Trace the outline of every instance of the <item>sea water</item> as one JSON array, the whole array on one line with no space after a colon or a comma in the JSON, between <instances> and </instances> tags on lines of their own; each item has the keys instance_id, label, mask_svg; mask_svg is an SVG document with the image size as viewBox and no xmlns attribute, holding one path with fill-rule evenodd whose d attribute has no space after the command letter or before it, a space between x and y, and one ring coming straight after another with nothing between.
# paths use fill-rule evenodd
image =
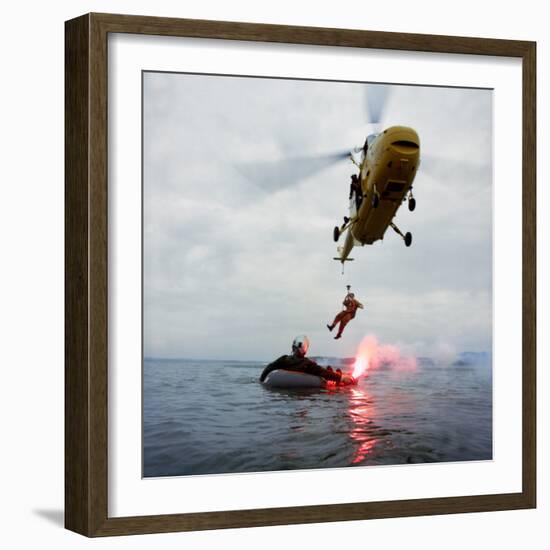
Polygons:
<instances>
[{"instance_id":1,"label":"sea water","mask_svg":"<svg viewBox=\"0 0 550 550\"><path fill-rule=\"evenodd\" d=\"M419 358L414 369L402 371L389 364L383 364L360 380L358 385L331 390L283 390L264 387L258 379L266 363L258 362L145 359L143 367L143 475L147 477L191 475L438 462L488 460L492 459L492 373L490 355L465 353L450 361ZM352 369L342 363L344 371Z\"/></svg>"}]
</instances>

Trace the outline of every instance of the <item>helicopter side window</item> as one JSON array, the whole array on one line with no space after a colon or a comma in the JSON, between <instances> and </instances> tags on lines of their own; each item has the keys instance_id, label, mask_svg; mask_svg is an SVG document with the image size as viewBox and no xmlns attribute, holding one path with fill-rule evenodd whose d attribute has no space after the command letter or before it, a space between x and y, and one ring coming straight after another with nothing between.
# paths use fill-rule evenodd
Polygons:
<instances>
[{"instance_id":1,"label":"helicopter side window","mask_svg":"<svg viewBox=\"0 0 550 550\"><path fill-rule=\"evenodd\" d=\"M370 134L366 139L362 148L363 155L366 156L369 148L370 148L372 144L378 135L379 134Z\"/></svg>"}]
</instances>

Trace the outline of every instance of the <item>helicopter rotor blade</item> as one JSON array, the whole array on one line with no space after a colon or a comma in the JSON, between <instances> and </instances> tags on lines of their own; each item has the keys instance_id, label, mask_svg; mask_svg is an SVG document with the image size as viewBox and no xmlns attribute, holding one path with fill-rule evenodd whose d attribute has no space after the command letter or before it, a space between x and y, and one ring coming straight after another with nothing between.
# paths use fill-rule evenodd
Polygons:
<instances>
[{"instance_id":1,"label":"helicopter rotor blade","mask_svg":"<svg viewBox=\"0 0 550 550\"><path fill-rule=\"evenodd\" d=\"M422 154L416 179L428 176L418 184L418 189L423 188L429 193L447 189L446 193L449 193L449 188L460 189L460 193L466 193L474 199L481 194L485 193L491 187L480 186L480 182L492 181L492 165L490 161L482 159L465 160L438 156L430 154Z\"/></svg>"},{"instance_id":2,"label":"helicopter rotor blade","mask_svg":"<svg viewBox=\"0 0 550 550\"><path fill-rule=\"evenodd\" d=\"M350 157L350 154L357 153L362 149L358 148L331 153L309 156L300 156L271 161L263 161L236 165L238 172L258 187L267 192L276 192L293 186L338 162ZM391 89L390 85L380 84L367 84L365 88L365 105L368 123L374 126L374 131L378 131L379 127L384 119Z\"/></svg>"},{"instance_id":3,"label":"helicopter rotor blade","mask_svg":"<svg viewBox=\"0 0 550 550\"><path fill-rule=\"evenodd\" d=\"M422 152L418 169L422 172L430 175L436 178L444 177L448 178L450 174L458 174L467 178L478 176L480 172L486 172L491 170L491 165L489 161L481 158L464 160L430 154L423 154Z\"/></svg>"},{"instance_id":4,"label":"helicopter rotor blade","mask_svg":"<svg viewBox=\"0 0 550 550\"><path fill-rule=\"evenodd\" d=\"M305 179L312 176L336 163L350 157L350 150L336 152L311 156L303 156L271 161L264 161L238 165L237 170L244 176L266 192L276 192L298 184Z\"/></svg>"},{"instance_id":5,"label":"helicopter rotor blade","mask_svg":"<svg viewBox=\"0 0 550 550\"><path fill-rule=\"evenodd\" d=\"M376 126L381 125L385 115L389 98L391 93L391 90L390 86L382 84L368 84L366 87L366 99L365 103L367 122Z\"/></svg>"}]
</instances>

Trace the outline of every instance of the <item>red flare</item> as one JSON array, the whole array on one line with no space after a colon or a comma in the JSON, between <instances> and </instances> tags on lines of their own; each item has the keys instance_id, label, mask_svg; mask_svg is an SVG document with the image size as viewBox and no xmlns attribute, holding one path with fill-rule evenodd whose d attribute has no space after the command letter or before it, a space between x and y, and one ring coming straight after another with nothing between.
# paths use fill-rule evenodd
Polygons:
<instances>
[{"instance_id":1,"label":"red flare","mask_svg":"<svg viewBox=\"0 0 550 550\"><path fill-rule=\"evenodd\" d=\"M365 373L368 367L368 355L365 353L362 354L359 352L357 357L356 357L353 370L352 375L356 380Z\"/></svg>"}]
</instances>

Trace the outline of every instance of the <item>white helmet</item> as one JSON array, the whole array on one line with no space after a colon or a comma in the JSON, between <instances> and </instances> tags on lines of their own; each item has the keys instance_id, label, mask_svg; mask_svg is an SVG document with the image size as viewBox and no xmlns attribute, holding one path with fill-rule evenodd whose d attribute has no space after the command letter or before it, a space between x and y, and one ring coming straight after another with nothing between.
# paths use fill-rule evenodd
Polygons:
<instances>
[{"instance_id":1,"label":"white helmet","mask_svg":"<svg viewBox=\"0 0 550 550\"><path fill-rule=\"evenodd\" d=\"M306 335L300 335L295 338L292 344L292 350L293 354L298 355L302 357L306 355L310 345L309 340Z\"/></svg>"}]
</instances>

